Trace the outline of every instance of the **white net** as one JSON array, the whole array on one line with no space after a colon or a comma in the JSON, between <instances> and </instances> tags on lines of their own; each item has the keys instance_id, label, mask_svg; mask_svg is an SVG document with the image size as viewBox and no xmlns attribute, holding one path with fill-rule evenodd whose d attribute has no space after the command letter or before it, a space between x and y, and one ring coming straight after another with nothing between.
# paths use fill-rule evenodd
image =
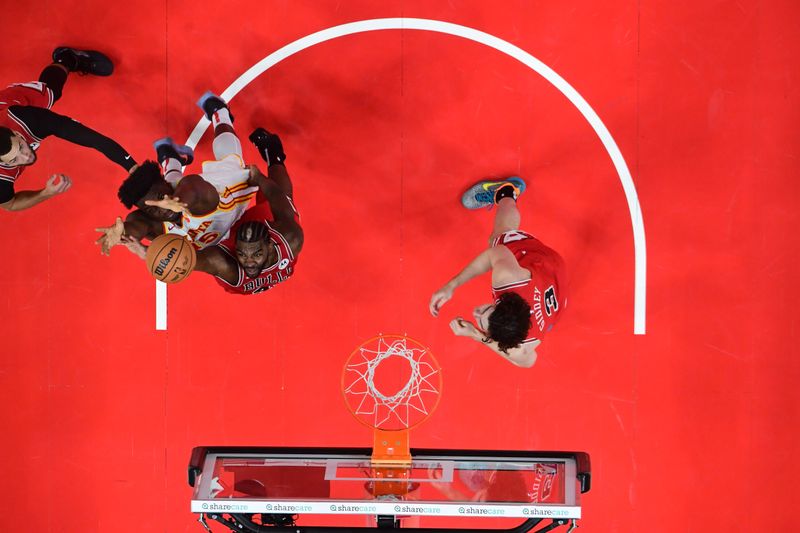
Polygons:
<instances>
[{"instance_id":1,"label":"white net","mask_svg":"<svg viewBox=\"0 0 800 533\"><path fill-rule=\"evenodd\" d=\"M376 428L386 430L408 429L424 420L436 406L441 388L440 368L428 349L405 337L381 336L360 346L353 354L345 367L343 379L343 390L350 409L360 419Z\"/></svg>"}]
</instances>

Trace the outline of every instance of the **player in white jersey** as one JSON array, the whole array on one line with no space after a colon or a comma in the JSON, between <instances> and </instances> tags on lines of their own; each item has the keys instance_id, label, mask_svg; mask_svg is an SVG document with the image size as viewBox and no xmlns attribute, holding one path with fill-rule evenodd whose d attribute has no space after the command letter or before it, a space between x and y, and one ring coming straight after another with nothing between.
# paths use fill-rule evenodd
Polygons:
<instances>
[{"instance_id":1,"label":"player in white jersey","mask_svg":"<svg viewBox=\"0 0 800 533\"><path fill-rule=\"evenodd\" d=\"M152 161L146 162L123 183L117 196L129 208L134 206L138 208L130 213L124 222L118 217L113 225L97 229L104 234L97 240L106 254L125 237L139 239L152 239L163 233L173 233L186 236L198 249L217 243L227 237L231 226L240 218L259 189L248 184L249 170L243 163L241 144L233 129L232 118L227 105L222 99L208 92L197 102L214 125L213 149L216 160L204 162L201 174L183 175L181 168L193 162L193 154L190 148L176 144L169 138L160 139L154 144L160 165Z\"/></svg>"},{"instance_id":2,"label":"player in white jersey","mask_svg":"<svg viewBox=\"0 0 800 533\"><path fill-rule=\"evenodd\" d=\"M229 111L225 103L210 92L202 96L198 104L213 122L215 137L213 143L215 160L203 162L201 177L215 188L219 196L218 208L210 213L197 215L181 210L181 220L176 222L164 221L165 232L184 235L199 249L219 242L227 237L230 227L240 218L259 188L248 185L249 169L244 166L241 144L233 129ZM161 149L159 157L164 173L165 180L178 188L183 177L181 171L183 163L179 153L186 148L173 144L170 138L166 138L156 142L157 152L162 145L172 150Z\"/></svg>"}]
</instances>

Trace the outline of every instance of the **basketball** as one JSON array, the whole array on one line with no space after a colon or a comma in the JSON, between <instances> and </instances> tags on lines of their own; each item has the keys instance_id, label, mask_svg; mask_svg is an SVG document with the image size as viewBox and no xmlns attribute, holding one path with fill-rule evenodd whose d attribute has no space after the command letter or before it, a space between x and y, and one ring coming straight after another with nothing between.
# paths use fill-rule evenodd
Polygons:
<instances>
[{"instance_id":1,"label":"basketball","mask_svg":"<svg viewBox=\"0 0 800 533\"><path fill-rule=\"evenodd\" d=\"M152 241L146 253L145 261L149 272L157 279L166 283L177 283L188 277L196 265L196 252L191 243L182 236L171 234L165 234L157 237Z\"/></svg>"}]
</instances>

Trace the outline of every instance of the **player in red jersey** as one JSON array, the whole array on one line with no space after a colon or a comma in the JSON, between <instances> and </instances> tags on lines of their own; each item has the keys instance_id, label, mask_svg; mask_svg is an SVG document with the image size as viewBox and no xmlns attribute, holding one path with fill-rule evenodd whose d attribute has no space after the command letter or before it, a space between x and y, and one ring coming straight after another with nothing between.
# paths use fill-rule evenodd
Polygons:
<instances>
[{"instance_id":1,"label":"player in red jersey","mask_svg":"<svg viewBox=\"0 0 800 533\"><path fill-rule=\"evenodd\" d=\"M283 212L284 217L275 217L269 201L263 201L250 208L231 230L231 237L213 247L202 250L199 254L197 270L212 274L226 292L243 295L256 294L267 290L289 278L294 272L298 254L302 247L302 233L295 217L293 224L289 209ZM264 176L257 173L257 181L268 180Z\"/></svg>"},{"instance_id":2,"label":"player in red jersey","mask_svg":"<svg viewBox=\"0 0 800 533\"><path fill-rule=\"evenodd\" d=\"M284 281L293 274L298 255L302 249L304 237L293 202L293 188L284 164L286 157L279 137L259 127L249 136L268 165L268 177L264 176L255 166L251 167L250 183L258 186L263 200L250 208L234 226L228 239L217 245L198 251L196 270L211 274L228 293L245 295L263 292Z\"/></svg>"},{"instance_id":3,"label":"player in red jersey","mask_svg":"<svg viewBox=\"0 0 800 533\"><path fill-rule=\"evenodd\" d=\"M286 157L279 137L259 127L249 136L268 165L268 176L264 176L255 165L250 166L248 184L259 187L261 199L255 206L249 208L231 229L229 238L219 243L198 250L195 270L213 275L227 292L244 295L260 293L291 277L305 238L293 203L293 188L284 164ZM146 249L139 239L124 234L120 240L131 251L144 260Z\"/></svg>"},{"instance_id":4,"label":"player in red jersey","mask_svg":"<svg viewBox=\"0 0 800 533\"><path fill-rule=\"evenodd\" d=\"M15 211L29 208L70 188L71 180L63 174L54 174L48 180L45 187L40 190L15 191L15 183L26 167L35 163L37 150L44 138L53 135L77 144L94 148L129 172L136 168L136 162L119 144L70 118L50 111L51 107L61 96L64 85L70 72L107 76L113 72L113 65L109 58L99 52L60 47L53 51L53 63L43 70L38 81L13 85L0 91L0 208Z\"/></svg>"},{"instance_id":5,"label":"player in red jersey","mask_svg":"<svg viewBox=\"0 0 800 533\"><path fill-rule=\"evenodd\" d=\"M457 275L432 295L429 305L430 313L436 318L443 304L452 298L454 290L471 279L491 270L493 303L477 306L473 312L476 324L457 316L449 324L456 335L469 337L484 344L515 365L522 367L532 367L537 358L536 349L543 337L559 319L567 303L567 284L564 262L560 256L531 235L519 230L520 217L515 198L525 190L525 183L519 178L513 177L503 181L482 181L470 188L462 198L462 204L470 209L496 205L497 209L489 248L482 252Z\"/></svg>"}]
</instances>

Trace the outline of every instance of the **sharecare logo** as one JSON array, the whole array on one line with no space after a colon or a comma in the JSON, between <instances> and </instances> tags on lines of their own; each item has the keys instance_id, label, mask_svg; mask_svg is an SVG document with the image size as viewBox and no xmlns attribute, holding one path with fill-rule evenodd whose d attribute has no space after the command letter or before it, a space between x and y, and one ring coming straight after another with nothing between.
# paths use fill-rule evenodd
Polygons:
<instances>
[{"instance_id":1,"label":"sharecare logo","mask_svg":"<svg viewBox=\"0 0 800 533\"><path fill-rule=\"evenodd\" d=\"M475 515L504 515L505 511L502 509L491 508L477 507L471 507L459 507L458 511L460 514Z\"/></svg>"},{"instance_id":2,"label":"sharecare logo","mask_svg":"<svg viewBox=\"0 0 800 533\"><path fill-rule=\"evenodd\" d=\"M568 516L569 513L565 510L557 509L553 509L537 507L538 508L523 508L522 512L525 515L544 516L549 517L551 516L555 517Z\"/></svg>"},{"instance_id":3,"label":"sharecare logo","mask_svg":"<svg viewBox=\"0 0 800 533\"><path fill-rule=\"evenodd\" d=\"M438 507L424 506L404 505L395 505L394 511L399 513L422 514L441 514L442 510Z\"/></svg>"},{"instance_id":4,"label":"sharecare logo","mask_svg":"<svg viewBox=\"0 0 800 533\"><path fill-rule=\"evenodd\" d=\"M266 504L265 509L268 511L281 513L285 512L287 513L310 512L312 511L312 507L307 505L279 504Z\"/></svg>"},{"instance_id":5,"label":"sharecare logo","mask_svg":"<svg viewBox=\"0 0 800 533\"><path fill-rule=\"evenodd\" d=\"M233 504L207 503L202 503L202 510L217 511L242 511L247 510L247 506Z\"/></svg>"},{"instance_id":6,"label":"sharecare logo","mask_svg":"<svg viewBox=\"0 0 800 533\"><path fill-rule=\"evenodd\" d=\"M342 504L337 505L332 505L328 508L333 512L352 513L362 513L377 512L377 507L373 505L364 505Z\"/></svg>"}]
</instances>

